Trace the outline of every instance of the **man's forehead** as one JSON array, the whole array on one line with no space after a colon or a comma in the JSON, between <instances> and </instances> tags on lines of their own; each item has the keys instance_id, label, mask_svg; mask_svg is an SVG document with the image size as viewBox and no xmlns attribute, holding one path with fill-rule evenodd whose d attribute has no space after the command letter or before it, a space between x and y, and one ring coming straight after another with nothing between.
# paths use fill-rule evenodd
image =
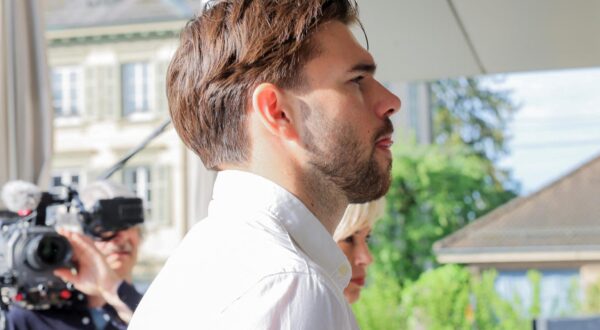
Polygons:
<instances>
[{"instance_id":1,"label":"man's forehead","mask_svg":"<svg viewBox=\"0 0 600 330\"><path fill-rule=\"evenodd\" d=\"M325 58L335 59L336 63L346 71L374 71L376 66L372 56L357 40L348 26L341 22L337 21L332 21L322 25L315 35L314 42L317 42L316 46L319 50L319 55L312 60L317 60Z\"/></svg>"}]
</instances>

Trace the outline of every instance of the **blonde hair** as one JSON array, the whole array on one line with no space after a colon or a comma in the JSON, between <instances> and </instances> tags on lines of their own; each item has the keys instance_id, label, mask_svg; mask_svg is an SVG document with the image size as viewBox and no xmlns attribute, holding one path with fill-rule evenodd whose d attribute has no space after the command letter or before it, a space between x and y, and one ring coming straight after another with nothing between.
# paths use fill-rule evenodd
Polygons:
<instances>
[{"instance_id":1,"label":"blonde hair","mask_svg":"<svg viewBox=\"0 0 600 330\"><path fill-rule=\"evenodd\" d=\"M334 233L333 238L336 242L346 238L354 234L355 232L368 227L369 228L373 226L376 221L383 216L385 209L385 196L370 202L359 204L350 204L345 211L343 217Z\"/></svg>"}]
</instances>

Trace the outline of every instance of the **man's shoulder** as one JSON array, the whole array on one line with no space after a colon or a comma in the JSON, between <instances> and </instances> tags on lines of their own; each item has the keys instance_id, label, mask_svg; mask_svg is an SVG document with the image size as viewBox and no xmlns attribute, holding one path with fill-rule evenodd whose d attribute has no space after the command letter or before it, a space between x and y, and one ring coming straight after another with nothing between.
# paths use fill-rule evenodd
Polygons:
<instances>
[{"instance_id":1,"label":"man's shoulder","mask_svg":"<svg viewBox=\"0 0 600 330\"><path fill-rule=\"evenodd\" d=\"M250 220L245 222L228 222L223 219L215 219L207 218L206 222L196 225L186 236L181 244L171 256L162 271L168 277L175 276L180 277L182 273L191 276L196 279L216 280L213 285L229 282L242 283L254 283L271 274L277 274L285 272L296 273L310 273L315 271L313 263L296 245L288 233L274 223Z\"/></svg>"},{"instance_id":2,"label":"man's shoulder","mask_svg":"<svg viewBox=\"0 0 600 330\"><path fill-rule=\"evenodd\" d=\"M332 285L324 271L298 248L288 233L274 222L262 221L247 221L226 223L227 219L214 219L208 218L204 224L199 224L191 230L177 250L170 258L150 287L142 301L140 308L144 309L160 300L184 302L192 306L207 306L202 311L217 313L236 300L267 283L265 287L272 285L276 282L285 285L285 280L294 284L296 278L308 278L319 281L328 286Z\"/></svg>"},{"instance_id":3,"label":"man's shoulder","mask_svg":"<svg viewBox=\"0 0 600 330\"><path fill-rule=\"evenodd\" d=\"M283 262L298 265L306 265L306 257L296 245L288 232L273 219L264 214L248 214L245 219L233 219L209 217L194 226L186 236L173 255L172 259L182 258L196 260L204 267L208 263L214 262L226 266L234 259L239 263L251 263L253 268L261 267L259 263L266 261L262 266L279 265ZM189 262L183 264L191 266Z\"/></svg>"},{"instance_id":4,"label":"man's shoulder","mask_svg":"<svg viewBox=\"0 0 600 330\"><path fill-rule=\"evenodd\" d=\"M197 320L211 329L211 325L244 320L260 329L281 314L293 315L286 320L301 322L311 319L317 322L330 314L335 315L327 318L335 321L350 322L352 318L348 311L341 289L335 283L328 272L304 252L277 219L263 214L246 214L244 219L219 218L214 217L203 220L193 228L167 262L144 296L132 321L132 329L144 329L151 326L164 325L159 316L167 314L180 321L183 328ZM310 318L300 311L305 311L314 317Z\"/></svg>"}]
</instances>

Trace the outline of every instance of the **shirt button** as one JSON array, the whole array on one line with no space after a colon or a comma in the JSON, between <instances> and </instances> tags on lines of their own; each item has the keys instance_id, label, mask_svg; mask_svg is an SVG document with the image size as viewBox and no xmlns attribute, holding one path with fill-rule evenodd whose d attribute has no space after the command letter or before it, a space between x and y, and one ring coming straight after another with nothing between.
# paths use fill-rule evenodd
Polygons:
<instances>
[{"instance_id":1,"label":"shirt button","mask_svg":"<svg viewBox=\"0 0 600 330\"><path fill-rule=\"evenodd\" d=\"M348 272L348 267L344 265L339 267L338 272L339 272L341 276L345 276Z\"/></svg>"},{"instance_id":2,"label":"shirt button","mask_svg":"<svg viewBox=\"0 0 600 330\"><path fill-rule=\"evenodd\" d=\"M83 317L82 320L82 324L86 325L90 323L90 319L87 317Z\"/></svg>"},{"instance_id":3,"label":"shirt button","mask_svg":"<svg viewBox=\"0 0 600 330\"><path fill-rule=\"evenodd\" d=\"M105 313L103 316L103 317L105 321L109 321L110 320L110 316L109 315Z\"/></svg>"}]
</instances>

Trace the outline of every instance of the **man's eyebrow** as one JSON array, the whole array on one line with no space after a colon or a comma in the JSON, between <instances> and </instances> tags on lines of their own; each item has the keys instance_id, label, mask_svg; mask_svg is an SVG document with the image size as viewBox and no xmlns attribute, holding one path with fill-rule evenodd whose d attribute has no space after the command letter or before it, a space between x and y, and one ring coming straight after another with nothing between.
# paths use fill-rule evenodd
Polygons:
<instances>
[{"instance_id":1,"label":"man's eyebrow","mask_svg":"<svg viewBox=\"0 0 600 330\"><path fill-rule=\"evenodd\" d=\"M376 70L376 64L372 63L359 63L355 65L348 71L351 72L363 72L371 74L374 74Z\"/></svg>"}]
</instances>

